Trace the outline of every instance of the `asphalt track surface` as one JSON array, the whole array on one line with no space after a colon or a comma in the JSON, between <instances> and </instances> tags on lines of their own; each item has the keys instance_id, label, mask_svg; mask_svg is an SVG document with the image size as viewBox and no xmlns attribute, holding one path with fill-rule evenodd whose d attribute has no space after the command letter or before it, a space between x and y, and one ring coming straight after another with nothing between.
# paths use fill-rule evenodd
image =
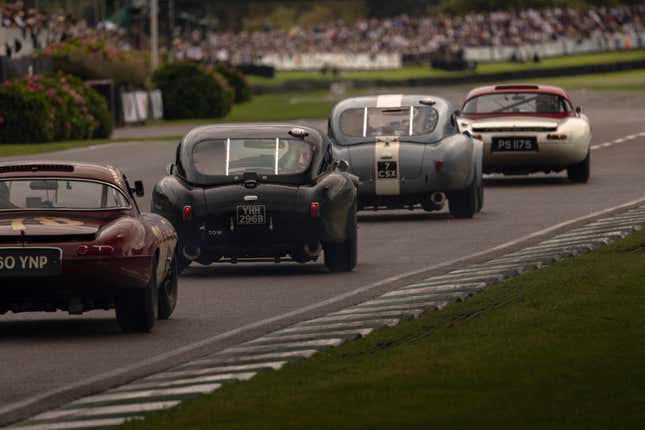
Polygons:
<instances>
[{"instance_id":1,"label":"asphalt track surface","mask_svg":"<svg viewBox=\"0 0 645 430\"><path fill-rule=\"evenodd\" d=\"M360 214L359 247L359 265L352 274L328 274L322 264L218 264L207 267L193 265L180 279L179 303L171 321L159 321L152 334L121 334L112 312L94 311L79 317L61 313L7 314L0 317L0 421L4 412L20 403L25 406L38 396L60 390L60 394L49 396L46 401L32 404L32 412L166 367L181 361L239 343L291 323L358 302L400 285L398 276L483 251L565 221L628 202L645 196L645 133L645 108L640 105L644 92L575 92L574 100L583 105L593 124L593 145L603 145L592 153L592 179L585 185L569 184L564 175L520 177L489 176L486 181L486 205L483 212L471 220L452 220L446 210L436 213L397 211L366 212ZM148 190L164 175L165 167L173 158L176 143L147 141L115 144L67 151L36 158L63 159L111 163L123 169L131 179L142 178ZM344 294L345 299L317 308L311 306ZM374 283L379 287L353 295L347 294ZM463 93L459 92L443 94L456 101ZM428 276L420 273L407 277L407 281ZM140 206L148 209L150 200L144 199ZM163 353L165 359L154 362Z\"/></svg>"}]
</instances>

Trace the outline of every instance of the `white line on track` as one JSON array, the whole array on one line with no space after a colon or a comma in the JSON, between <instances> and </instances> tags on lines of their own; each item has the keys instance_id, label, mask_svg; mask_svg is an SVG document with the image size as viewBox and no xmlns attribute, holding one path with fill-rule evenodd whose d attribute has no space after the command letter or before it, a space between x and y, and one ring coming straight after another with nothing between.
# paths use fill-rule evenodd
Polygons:
<instances>
[{"instance_id":1,"label":"white line on track","mask_svg":"<svg viewBox=\"0 0 645 430\"><path fill-rule=\"evenodd\" d=\"M276 343L268 345L253 345L253 346L244 344L241 346L230 348L221 352L222 355L235 354L242 354L263 353L274 352L292 349L303 350L303 349L324 348L337 346L343 343L344 339L337 338L339 339L321 339L308 341L294 342L285 342L277 341Z\"/></svg>"},{"instance_id":2,"label":"white line on track","mask_svg":"<svg viewBox=\"0 0 645 430\"><path fill-rule=\"evenodd\" d=\"M44 401L64 397L74 390L85 390L89 387L100 382L117 378L150 366L158 366L177 357L182 357L193 352L202 350L209 346L249 331L296 317L338 303L356 296L409 277L417 276L432 271L437 270L508 249L535 238L550 234L571 225L582 222L645 202L645 197L588 214L583 216L570 219L482 251L397 275L375 282L298 309L248 324L239 327L155 356L145 360L67 385L0 407L0 416L14 411L32 406Z\"/></svg>"},{"instance_id":3,"label":"white line on track","mask_svg":"<svg viewBox=\"0 0 645 430\"><path fill-rule=\"evenodd\" d=\"M156 389L127 392L112 392L86 397L70 403L70 406L78 406L96 403L124 401L122 400L145 399L151 397L161 397L184 396L209 393L221 387L219 383L178 388L160 389Z\"/></svg>"},{"instance_id":4,"label":"white line on track","mask_svg":"<svg viewBox=\"0 0 645 430\"><path fill-rule=\"evenodd\" d=\"M590 146L590 150L596 150L613 146L614 144L618 144L633 140L639 137L645 137L645 131L637 133L614 139L612 142L606 142Z\"/></svg>"},{"instance_id":5,"label":"white line on track","mask_svg":"<svg viewBox=\"0 0 645 430\"><path fill-rule=\"evenodd\" d=\"M168 401L163 401L140 403L120 405L101 406L92 408L78 408L62 409L43 413L33 418L40 421L57 419L63 417L69 418L70 417L100 415L122 414L133 413L142 413L166 409L177 405L181 402L178 400L172 400Z\"/></svg>"},{"instance_id":6,"label":"white line on track","mask_svg":"<svg viewBox=\"0 0 645 430\"><path fill-rule=\"evenodd\" d=\"M171 371L156 374L141 380L140 382L168 380L175 378L182 378L195 377L207 375L213 375L226 374L226 372L237 372L244 373L247 371L260 371L268 369L275 370L281 369L288 361L280 361L278 362L267 362L255 364L228 366L218 366Z\"/></svg>"},{"instance_id":7,"label":"white line on track","mask_svg":"<svg viewBox=\"0 0 645 430\"><path fill-rule=\"evenodd\" d=\"M253 378L258 372L246 372L244 373L237 373L210 375L188 378L177 379L165 381L160 381L138 382L122 386L115 390L111 391L113 393L158 388L170 388L185 385L191 385L206 384L215 382L236 381L244 381Z\"/></svg>"},{"instance_id":8,"label":"white line on track","mask_svg":"<svg viewBox=\"0 0 645 430\"><path fill-rule=\"evenodd\" d=\"M371 333L374 330L371 328L363 328L365 329L341 330L329 332L316 333L281 335L278 331L278 335L271 335L262 337L246 343L250 345L259 344L267 344L271 342L282 341L297 341L315 338L335 338L342 337L357 338L364 337Z\"/></svg>"}]
</instances>

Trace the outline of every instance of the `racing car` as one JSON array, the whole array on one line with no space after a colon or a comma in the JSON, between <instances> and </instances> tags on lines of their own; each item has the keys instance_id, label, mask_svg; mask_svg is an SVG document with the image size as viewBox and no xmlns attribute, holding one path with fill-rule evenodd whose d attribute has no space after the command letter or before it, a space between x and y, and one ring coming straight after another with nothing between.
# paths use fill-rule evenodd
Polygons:
<instances>
[{"instance_id":1,"label":"racing car","mask_svg":"<svg viewBox=\"0 0 645 430\"><path fill-rule=\"evenodd\" d=\"M359 177L359 203L361 209L398 208L412 209L419 204L427 211L442 210L447 196L450 213L457 218L470 218L482 208L484 199L482 176L482 143L460 132L456 123L455 109L449 102L441 98L422 95L380 95L345 99L334 107L329 118L328 133L333 142L336 157L348 160L351 172Z\"/></svg>"},{"instance_id":2,"label":"racing car","mask_svg":"<svg viewBox=\"0 0 645 430\"><path fill-rule=\"evenodd\" d=\"M168 219L174 226L179 236L179 269L183 270L193 261L206 265L222 260L234 263L245 260L259 261L268 259L277 262L287 258L301 263L317 260L324 250L324 263L330 271L351 271L357 263L357 178L347 172L347 161L334 159L330 143L326 136L313 128L291 125L248 124L204 126L191 130L178 145L175 162L168 167L169 174L156 184L152 198L152 211Z\"/></svg>"},{"instance_id":3,"label":"racing car","mask_svg":"<svg viewBox=\"0 0 645 430\"><path fill-rule=\"evenodd\" d=\"M137 180L132 187L121 171L109 166L66 162L32 161L0 164L0 313L62 310L76 315L90 310L115 308L117 321L124 331L150 331L156 319L169 319L177 303L177 287L176 234L171 224L159 216L140 212L134 197L143 195L143 184Z\"/></svg>"},{"instance_id":4,"label":"racing car","mask_svg":"<svg viewBox=\"0 0 645 430\"><path fill-rule=\"evenodd\" d=\"M467 96L462 108L458 122L462 131L471 133L475 138L483 140L484 148L483 173L526 174L538 172L552 173L566 170L568 177L572 182L583 183L588 182L590 175L590 144L592 135L589 120L580 107L575 108L566 91L559 87L539 85L498 85L482 87L472 90Z\"/></svg>"}]
</instances>

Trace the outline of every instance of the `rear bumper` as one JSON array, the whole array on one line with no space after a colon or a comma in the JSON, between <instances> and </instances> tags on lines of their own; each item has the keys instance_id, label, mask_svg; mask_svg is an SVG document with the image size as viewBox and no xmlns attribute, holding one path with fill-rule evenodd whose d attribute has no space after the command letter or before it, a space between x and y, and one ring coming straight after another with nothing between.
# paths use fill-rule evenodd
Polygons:
<instances>
[{"instance_id":1,"label":"rear bumper","mask_svg":"<svg viewBox=\"0 0 645 430\"><path fill-rule=\"evenodd\" d=\"M45 277L0 277L1 286L0 293L0 313L12 310L16 312L25 311L54 310L59 309L66 310L71 299L77 299L84 304L84 310L112 308L114 304L114 299L122 289L145 288L150 282L152 258L148 256L141 257L105 258L85 258L63 259L61 275Z\"/></svg>"},{"instance_id":2,"label":"rear bumper","mask_svg":"<svg viewBox=\"0 0 645 430\"><path fill-rule=\"evenodd\" d=\"M589 146L588 142L580 140L575 141L561 142L548 141L545 139L538 139L538 151L524 152L504 152L492 151L492 139L488 136L484 136L484 146L483 169L485 173L521 171L523 170L530 171L559 171L583 161L587 155L589 150Z\"/></svg>"},{"instance_id":3,"label":"rear bumper","mask_svg":"<svg viewBox=\"0 0 645 430\"><path fill-rule=\"evenodd\" d=\"M181 248L189 247L192 253L204 256L206 260L214 260L220 258L243 258L280 257L302 251L305 245L309 244L313 246L324 240L323 228L321 220L313 221L294 218L291 226L269 231L267 226L255 228L244 228L234 227L233 232L230 228L208 227L203 229L187 228L181 235L182 241Z\"/></svg>"}]
</instances>

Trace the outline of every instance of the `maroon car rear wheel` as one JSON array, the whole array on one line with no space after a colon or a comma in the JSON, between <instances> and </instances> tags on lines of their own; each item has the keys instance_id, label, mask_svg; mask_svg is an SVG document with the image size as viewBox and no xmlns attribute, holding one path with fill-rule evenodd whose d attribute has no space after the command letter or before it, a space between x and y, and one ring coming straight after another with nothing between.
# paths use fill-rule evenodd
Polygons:
<instances>
[{"instance_id":1,"label":"maroon car rear wheel","mask_svg":"<svg viewBox=\"0 0 645 430\"><path fill-rule=\"evenodd\" d=\"M146 288L124 289L117 298L116 305L116 317L119 324L124 332L149 332L154 326L158 313L158 289L156 277L157 267L157 262L153 261L152 271L149 283Z\"/></svg>"},{"instance_id":2,"label":"maroon car rear wheel","mask_svg":"<svg viewBox=\"0 0 645 430\"><path fill-rule=\"evenodd\" d=\"M178 279L177 281L178 272L177 261L175 257L171 263L171 267L168 274L159 289L158 300L158 319L163 320L169 319L176 306L178 294Z\"/></svg>"}]
</instances>

